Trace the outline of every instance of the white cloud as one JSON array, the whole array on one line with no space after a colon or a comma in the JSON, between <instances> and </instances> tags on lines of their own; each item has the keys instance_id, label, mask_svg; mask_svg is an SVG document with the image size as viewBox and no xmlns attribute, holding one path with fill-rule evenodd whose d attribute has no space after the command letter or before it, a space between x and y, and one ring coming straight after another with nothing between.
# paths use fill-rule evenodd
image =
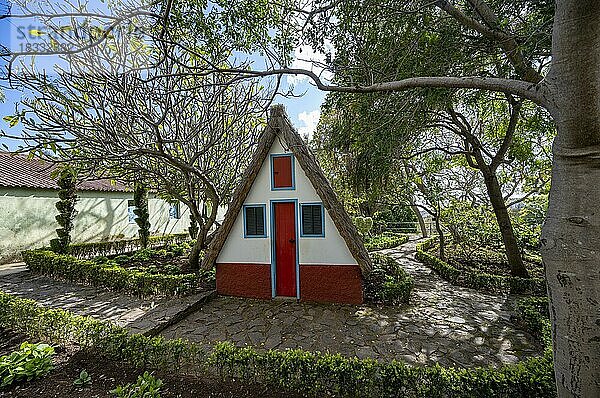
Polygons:
<instances>
[{"instance_id":1,"label":"white cloud","mask_svg":"<svg viewBox=\"0 0 600 398\"><path fill-rule=\"evenodd\" d=\"M309 112L304 111L298 114L298 118L304 125L299 127L298 131L302 137L308 136L309 141L312 137L319 121L320 115L320 110L319 109Z\"/></svg>"},{"instance_id":2,"label":"white cloud","mask_svg":"<svg viewBox=\"0 0 600 398\"><path fill-rule=\"evenodd\" d=\"M325 62L325 54L316 51L309 45L301 45L294 50L294 59L290 67L296 69L303 69L312 71L322 78L321 79L327 82L331 80L333 76L330 72L323 69L323 65ZM304 75L287 75L287 84L295 86L310 79ZM333 53L334 49L333 45L329 42L325 42L326 51Z\"/></svg>"}]
</instances>

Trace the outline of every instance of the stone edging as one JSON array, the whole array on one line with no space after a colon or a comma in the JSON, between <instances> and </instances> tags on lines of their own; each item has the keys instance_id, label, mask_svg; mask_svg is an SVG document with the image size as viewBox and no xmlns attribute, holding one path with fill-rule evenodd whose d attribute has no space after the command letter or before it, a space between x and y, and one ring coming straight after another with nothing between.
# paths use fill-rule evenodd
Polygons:
<instances>
[{"instance_id":1,"label":"stone edging","mask_svg":"<svg viewBox=\"0 0 600 398\"><path fill-rule=\"evenodd\" d=\"M181 321L191 314L198 310L204 305L217 296L216 289L210 291L201 293L180 298L171 301L172 305L159 306L154 310L150 311L141 318L126 326L132 333L139 333L149 337L154 337L169 327Z\"/></svg>"}]
</instances>

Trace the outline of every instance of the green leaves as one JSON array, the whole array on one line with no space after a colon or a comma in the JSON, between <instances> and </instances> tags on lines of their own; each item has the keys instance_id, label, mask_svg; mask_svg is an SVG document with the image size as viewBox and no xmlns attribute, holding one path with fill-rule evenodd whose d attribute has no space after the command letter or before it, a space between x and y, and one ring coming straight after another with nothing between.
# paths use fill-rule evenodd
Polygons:
<instances>
[{"instance_id":1,"label":"green leaves","mask_svg":"<svg viewBox=\"0 0 600 398\"><path fill-rule=\"evenodd\" d=\"M370 255L373 265L373 270L365 280L365 299L371 302L378 303L383 303L387 305L395 305L409 302L409 297L414 285L414 281L396 260L389 256L379 253L371 253ZM404 241L408 240L407 236L403 236Z\"/></svg>"},{"instance_id":2,"label":"green leaves","mask_svg":"<svg viewBox=\"0 0 600 398\"><path fill-rule=\"evenodd\" d=\"M0 389L4 388L16 382L25 381L30 381L36 378L46 375L49 371L53 369L52 360L54 353L54 348L46 344L32 344L25 342L21 344L19 351L14 352L9 355L0 357Z\"/></svg>"},{"instance_id":3,"label":"green leaves","mask_svg":"<svg viewBox=\"0 0 600 398\"><path fill-rule=\"evenodd\" d=\"M124 328L88 317L78 316L64 310L44 308L35 302L0 292L0 326L37 335L59 343L90 347L116 361L128 363L133 366L181 375L197 374L264 384L305 396L398 397L428 398L439 397L517 397L538 398L554 396L556 391L554 382L551 351L547 352L543 357L533 358L521 363L497 368L477 368L467 369L445 368L438 365L412 367L397 361L386 363L368 359L348 358L340 355L299 350L258 350L251 347L237 347L231 342L219 342L210 348L203 344L196 344L181 340L166 340L160 337L151 338L140 334L131 334ZM122 386L119 392L125 394L143 391L156 398L163 384L149 374L141 376L131 389ZM542 303L531 303L535 308L541 308Z\"/></svg>"},{"instance_id":4,"label":"green leaves","mask_svg":"<svg viewBox=\"0 0 600 398\"><path fill-rule=\"evenodd\" d=\"M91 377L85 369L80 372L79 377L74 380L73 385L79 387L83 387L91 385L92 381Z\"/></svg>"},{"instance_id":5,"label":"green leaves","mask_svg":"<svg viewBox=\"0 0 600 398\"><path fill-rule=\"evenodd\" d=\"M21 115L13 115L9 116L4 116L2 120L8 123L10 128L14 127L19 123Z\"/></svg>"},{"instance_id":6,"label":"green leaves","mask_svg":"<svg viewBox=\"0 0 600 398\"><path fill-rule=\"evenodd\" d=\"M136 383L130 383L124 386L119 386L110 392L118 398L160 398L160 389L163 383L162 380L156 378L147 371L142 375L138 376Z\"/></svg>"}]
</instances>

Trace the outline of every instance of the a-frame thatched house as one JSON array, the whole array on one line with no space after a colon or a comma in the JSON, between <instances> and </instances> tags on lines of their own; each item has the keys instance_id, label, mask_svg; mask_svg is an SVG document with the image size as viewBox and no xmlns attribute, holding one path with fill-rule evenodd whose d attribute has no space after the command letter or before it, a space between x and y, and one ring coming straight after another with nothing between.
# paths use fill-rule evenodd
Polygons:
<instances>
[{"instance_id":1,"label":"a-frame thatched house","mask_svg":"<svg viewBox=\"0 0 600 398\"><path fill-rule=\"evenodd\" d=\"M369 256L358 233L349 216L339 201L314 156L289 121L282 106L274 106L251 163L234 195L222 225L212 242L204 259L203 267L216 266L217 291L221 294L257 298L290 297L305 301L350 303L358 304L363 302L363 276L369 272L371 267Z\"/></svg>"}]
</instances>

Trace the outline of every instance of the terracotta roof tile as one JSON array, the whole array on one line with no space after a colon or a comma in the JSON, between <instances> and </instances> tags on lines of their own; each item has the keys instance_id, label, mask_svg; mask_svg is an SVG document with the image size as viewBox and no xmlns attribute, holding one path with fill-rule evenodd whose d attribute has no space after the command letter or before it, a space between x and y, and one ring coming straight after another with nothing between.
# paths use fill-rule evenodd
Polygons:
<instances>
[{"instance_id":1,"label":"terracotta roof tile","mask_svg":"<svg viewBox=\"0 0 600 398\"><path fill-rule=\"evenodd\" d=\"M59 189L54 178L52 178L51 173L55 166L51 163L36 159L29 160L26 155L7 152L0 152L0 187L19 188ZM78 190L89 191L102 191L123 192L130 191L126 186L121 183L112 184L110 180L102 180L84 181L78 184Z\"/></svg>"}]
</instances>

